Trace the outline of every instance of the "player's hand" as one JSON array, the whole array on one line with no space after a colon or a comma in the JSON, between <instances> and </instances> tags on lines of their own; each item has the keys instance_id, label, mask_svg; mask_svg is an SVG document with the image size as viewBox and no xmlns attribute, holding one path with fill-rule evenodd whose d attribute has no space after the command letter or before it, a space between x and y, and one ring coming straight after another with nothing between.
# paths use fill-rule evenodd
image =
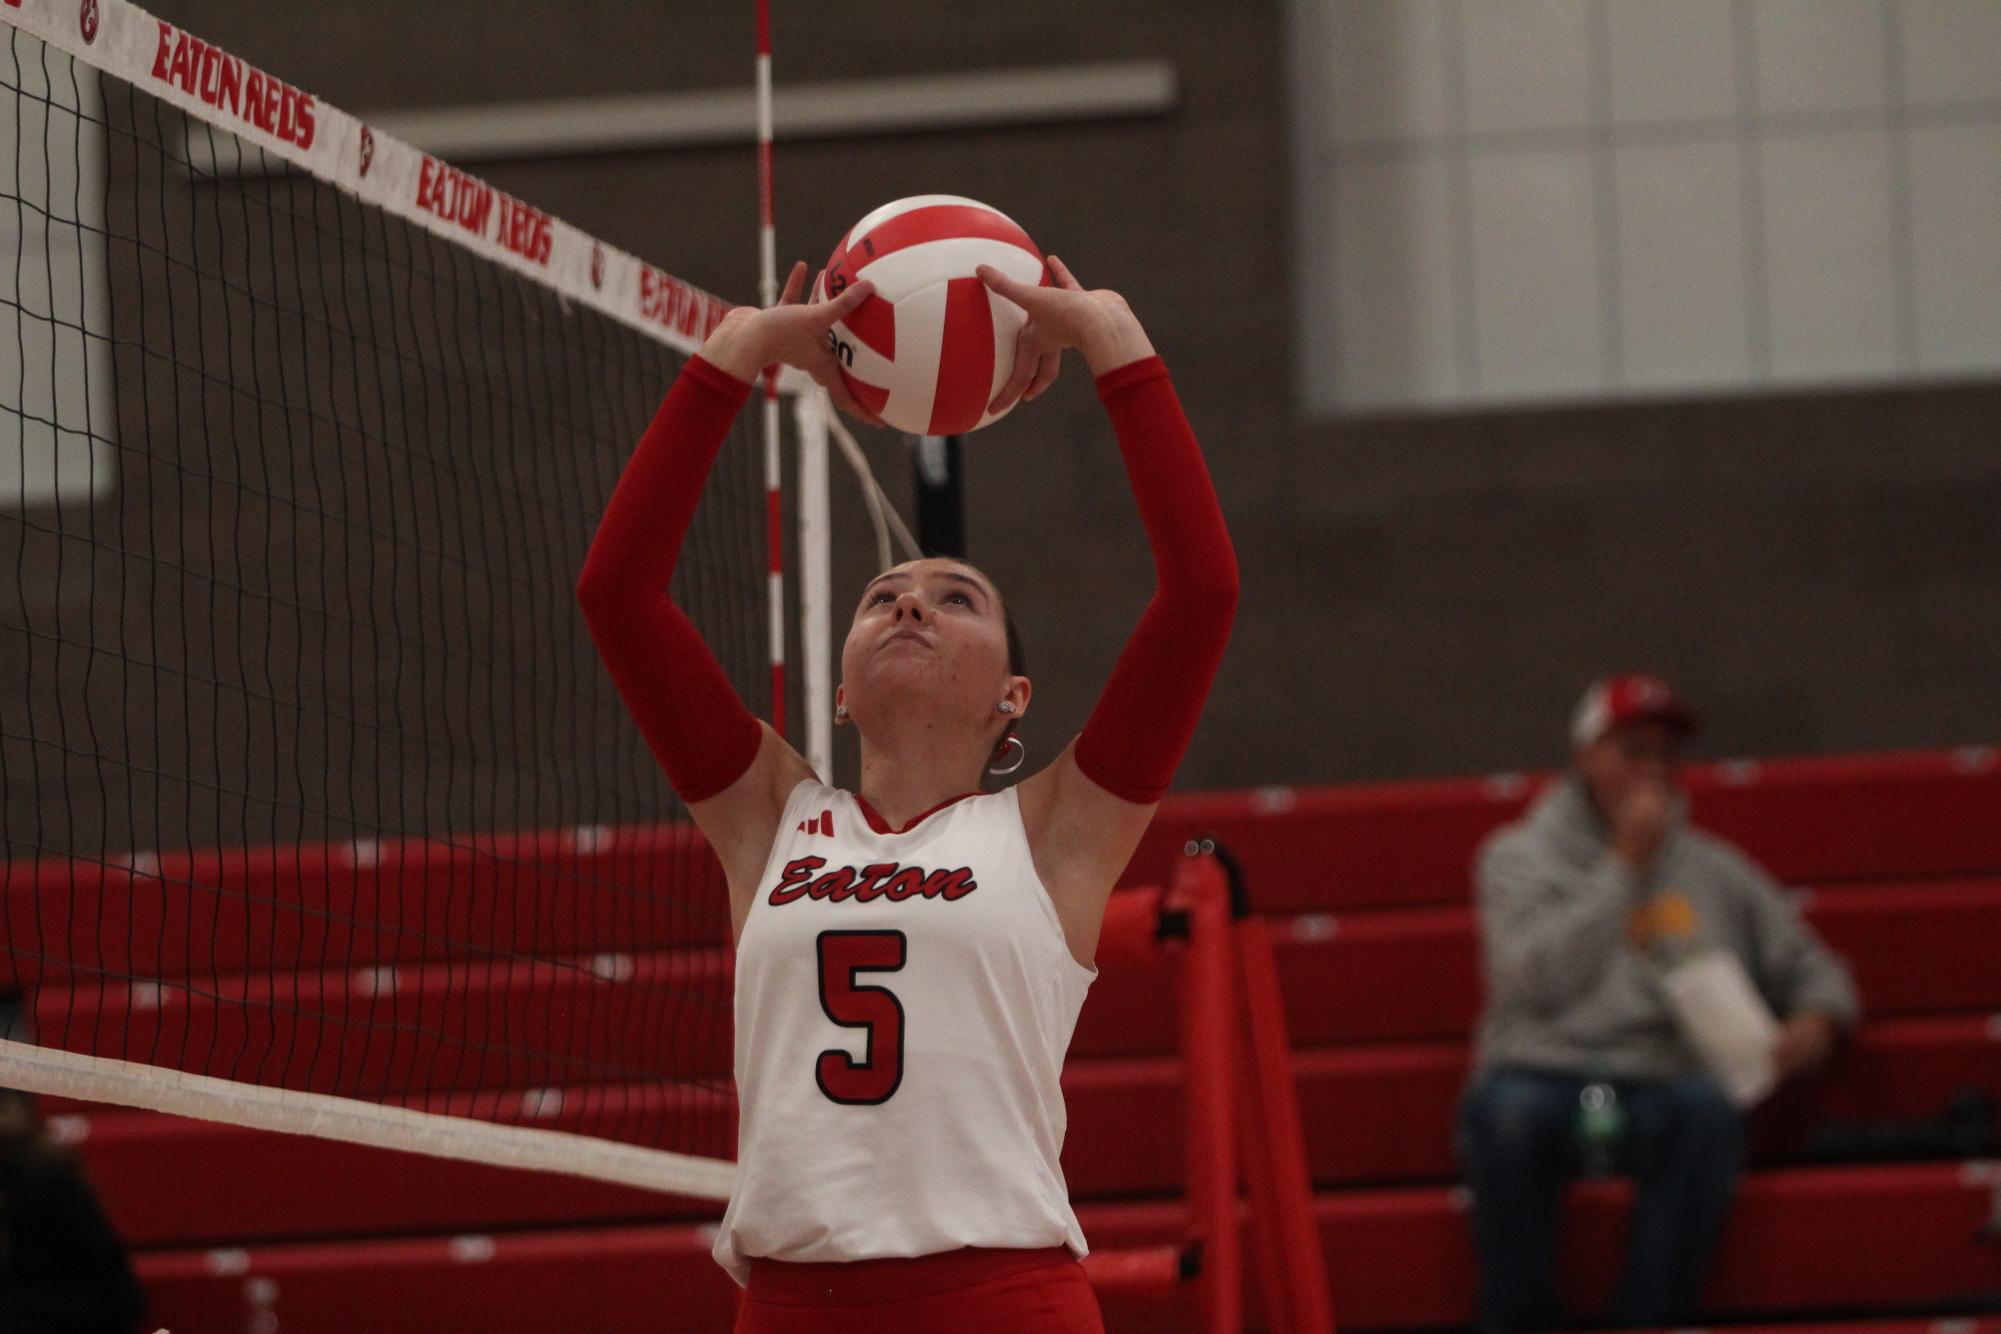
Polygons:
<instances>
[{"instance_id":1,"label":"player's hand","mask_svg":"<svg viewBox=\"0 0 2001 1334\"><path fill-rule=\"evenodd\" d=\"M1058 376L1062 351L1077 347L1095 376L1154 354L1154 349L1122 295L1106 289L1086 291L1060 259L1051 254L1045 261L1054 286L1036 286L1016 281L987 264L975 271L991 290L1020 306L1029 316L1018 335L1013 373L989 405L989 412L1000 412L1017 401L1037 398Z\"/></svg>"},{"instance_id":2,"label":"player's hand","mask_svg":"<svg viewBox=\"0 0 2001 1334\"><path fill-rule=\"evenodd\" d=\"M865 279L852 283L838 296L821 302L802 303L807 267L803 261L793 266L778 303L770 308L738 307L731 310L706 340L700 353L706 361L744 381L754 381L766 367L781 364L798 368L827 390L836 407L854 418L880 427L882 420L857 401L840 373L830 342L830 328L874 294L873 284Z\"/></svg>"}]
</instances>

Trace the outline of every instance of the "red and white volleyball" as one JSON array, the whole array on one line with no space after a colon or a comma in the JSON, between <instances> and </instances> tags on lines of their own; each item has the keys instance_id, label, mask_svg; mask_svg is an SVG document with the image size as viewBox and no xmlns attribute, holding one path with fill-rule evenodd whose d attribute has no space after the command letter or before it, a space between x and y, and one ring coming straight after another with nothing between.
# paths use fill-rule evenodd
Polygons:
<instances>
[{"instance_id":1,"label":"red and white volleyball","mask_svg":"<svg viewBox=\"0 0 2001 1334\"><path fill-rule=\"evenodd\" d=\"M1047 285L1043 256L1025 232L1005 214L975 200L949 195L920 195L893 201L866 214L840 241L815 285L815 300L837 295L849 284L865 277L875 285L874 295L832 328L831 340L844 377L857 400L895 427L914 434L945 435L967 433L998 418L986 408L1012 372L1017 335L1027 316L1018 305L992 292L976 275L978 265L991 265L1020 282Z\"/></svg>"}]
</instances>

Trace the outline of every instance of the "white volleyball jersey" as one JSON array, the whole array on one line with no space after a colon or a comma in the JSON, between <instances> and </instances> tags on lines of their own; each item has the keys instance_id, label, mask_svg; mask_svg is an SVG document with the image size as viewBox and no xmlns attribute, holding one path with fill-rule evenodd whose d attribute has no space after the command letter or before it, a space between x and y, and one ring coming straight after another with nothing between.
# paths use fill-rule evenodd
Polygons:
<instances>
[{"instance_id":1,"label":"white volleyball jersey","mask_svg":"<svg viewBox=\"0 0 2001 1334\"><path fill-rule=\"evenodd\" d=\"M718 1262L745 1283L752 1258L818 1262L918 1256L965 1247L1086 1249L1059 1163L1067 1122L1059 1076L1081 1006L1094 974L1071 956L1050 897L1034 870L1015 790L961 798L894 833L858 797L808 779L794 788L738 945L735 978L735 1068L740 1107L739 1175L713 1251Z\"/></svg>"}]
</instances>

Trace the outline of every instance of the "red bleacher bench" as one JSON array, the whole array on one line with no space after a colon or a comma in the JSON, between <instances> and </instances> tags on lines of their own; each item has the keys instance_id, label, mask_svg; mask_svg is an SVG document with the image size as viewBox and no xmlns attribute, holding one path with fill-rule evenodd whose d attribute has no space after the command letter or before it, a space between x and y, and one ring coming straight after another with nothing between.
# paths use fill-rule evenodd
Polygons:
<instances>
[{"instance_id":1,"label":"red bleacher bench","mask_svg":"<svg viewBox=\"0 0 2001 1334\"><path fill-rule=\"evenodd\" d=\"M1190 836L1213 835L1238 857L1260 910L1280 913L1465 902L1471 857L1495 827L1518 816L1546 778L1512 774L1481 778L1171 796L1163 805L1126 874L1135 883L1150 881ZM2001 757L1991 745L1954 750L1756 761L1738 760L1687 765L1682 776L1696 822L1742 847L1780 879L1795 884L2001 873Z\"/></svg>"},{"instance_id":2,"label":"red bleacher bench","mask_svg":"<svg viewBox=\"0 0 2001 1334\"><path fill-rule=\"evenodd\" d=\"M439 1081L544 1084L654 1076L724 1077L731 1051L715 1013L730 1001L729 959L721 949L594 953L531 963L509 960L346 968L299 976L244 975L197 979L197 986L76 983L45 986L35 998L40 1041L49 1046L150 1052L163 1065L213 1075L253 1068L258 1082L311 1091L366 1095L422 1089ZM1290 1032L1299 1046L1465 1036L1481 1003L1476 928L1469 906L1303 914L1281 924L1278 954ZM1834 948L1850 957L1871 1015L1963 1010L2001 1011L2001 971L1990 964L2001 935L2001 878L1838 886L1813 892L1806 912ZM1174 1045L1167 970L1112 972L1096 988L1072 1043L1073 1058L1167 1051ZM494 1032L545 1035L541 1060L483 1040ZM430 1044L378 1041L377 1027L422 1031ZM625 1037L633 1023L648 1024L649 1044L637 1057Z\"/></svg>"},{"instance_id":3,"label":"red bleacher bench","mask_svg":"<svg viewBox=\"0 0 2001 1334\"><path fill-rule=\"evenodd\" d=\"M710 1229L681 1225L148 1253L139 1268L153 1300L152 1318L174 1330L241 1328L247 1306L267 1300L287 1334L400 1334L488 1326L504 1312L508 1329L586 1328L602 1334L727 1328L734 1288L709 1259ZM1718 1308L1750 1313L1978 1298L1993 1291L2001 1259L1980 1233L1994 1206L1995 1172L1930 1165L1811 1169L1761 1174L1747 1182L1726 1234L1707 1302ZM1435 1188L1322 1194L1315 1207L1344 1328L1357 1330L1466 1323L1472 1317L1473 1265L1462 1190ZM1587 1310L1602 1305L1617 1274L1622 1224L1631 1193L1622 1183L1594 1183L1573 1192L1566 1235L1567 1298ZM1083 1205L1079 1218L1094 1244L1108 1248L1160 1244L1178 1238L1183 1212L1176 1202ZM1107 1299L1108 1328L1190 1329L1179 1307Z\"/></svg>"},{"instance_id":4,"label":"red bleacher bench","mask_svg":"<svg viewBox=\"0 0 2001 1334\"><path fill-rule=\"evenodd\" d=\"M718 890L706 904L658 902L634 886L713 880L713 861L687 830L573 830L433 841L141 856L116 866L28 864L1 868L10 929L53 911L108 922L95 962L140 976L116 987L51 969L36 1008L44 1041L87 1048L101 1034L138 1039L165 1063L204 1070L209 1035L253 1054L265 1078L293 1087L451 1102L454 1076L533 1104L498 1115L645 1141L669 1101L727 1143L728 1099L666 1099L660 1075L727 1076L729 975ZM1471 1309L1472 1259L1450 1137L1481 994L1467 870L1477 844L1530 799L1535 780L1510 778L1170 798L1133 869L1151 878L1189 832L1221 832L1274 925L1322 1232L1344 1328L1390 1328L1465 1321ZM725 1321L731 1293L706 1257L710 1203L120 1111L58 1107L155 1293L157 1321L179 1331L243 1328L247 1300L277 1302L285 1329L437 1329L506 1311L508 1327L708 1328ZM1759 1116L1761 1161L1781 1160L1816 1121L1930 1116L1966 1085L2001 1096L2001 782L1991 750L1702 766L1688 776L1697 816L1799 887L1806 915L1855 968L1869 1019L1835 1068ZM1996 1211L1993 1167L1951 1163L1760 1169L1748 1179L1708 1298L1711 1308L1751 1315L1971 1302L2001 1291L2001 1244L1982 1238ZM1109 969L1085 1009L1065 1077L1072 1118L1065 1166L1095 1244L1150 1245L1173 1236L1175 1174L1181 1129L1166 970ZM1569 1269L1587 1278L1567 1295L1588 1311L1616 1276L1625 1187L1591 1183L1573 1192ZM481 1049L477 1022L543 1035L589 1069L503 1059ZM654 987L694 1001L613 1070L615 1037ZM440 1034L418 1062L389 1063L367 1036L373 1022L417 1023ZM335 961L312 975L271 977L270 962L304 946ZM1107 1314L1145 1327L1180 1328L1171 1317L1136 1309ZM508 954L529 943L560 955L533 965ZM462 952L440 967L444 938Z\"/></svg>"},{"instance_id":5,"label":"red bleacher bench","mask_svg":"<svg viewBox=\"0 0 2001 1334\"><path fill-rule=\"evenodd\" d=\"M571 1178L513 1171L118 1109L68 1112L53 1121L58 1133L79 1146L107 1205L131 1244L147 1247L410 1231L707 1217L713 1205ZM1430 1043L1302 1050L1293 1057L1311 1169L1319 1186L1451 1181L1457 1169L1452 1150L1453 1109L1466 1077L1468 1054L1462 1043ZM1167 1193L1177 1188L1181 1148L1180 1065L1172 1056L1142 1056L1074 1062L1064 1078L1071 1119L1064 1168L1075 1199L1096 1200ZM1788 1120L1934 1116L1955 1090L1972 1084L2001 1099L2001 1037L1984 1017L1950 1016L1883 1022L1868 1029L1835 1071L1801 1093L1809 1107ZM542 1120L551 1129L620 1124L613 1091L590 1089L566 1095L579 1113ZM733 1122L730 1106L721 1101L700 1111L723 1136ZM1769 1143L1776 1150L1796 1147L1797 1135Z\"/></svg>"}]
</instances>

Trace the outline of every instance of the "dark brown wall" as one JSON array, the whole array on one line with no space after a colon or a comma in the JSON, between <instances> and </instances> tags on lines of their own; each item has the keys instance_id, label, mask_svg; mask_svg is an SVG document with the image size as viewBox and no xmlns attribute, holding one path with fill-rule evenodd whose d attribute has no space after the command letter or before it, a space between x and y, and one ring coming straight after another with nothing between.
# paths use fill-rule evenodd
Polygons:
<instances>
[{"instance_id":1,"label":"dark brown wall","mask_svg":"<svg viewBox=\"0 0 2001 1334\"><path fill-rule=\"evenodd\" d=\"M1994 683L2001 645L2001 385L1301 424L1294 410L1282 15L1273 6L1184 2L930 6L872 11L778 2L779 79L800 81L1137 56L1172 60L1182 81L1182 108L1164 120L783 145L778 163L781 253L819 259L846 224L879 201L922 190L968 193L1007 209L1087 280L1126 292L1169 361L1208 450L1246 574L1237 638L1181 785L1199 787L1509 768L1555 762L1572 698L1594 672L1641 663L1672 675L1710 716L1709 752L1802 752L1993 739L2001 730ZM352 3L321 8L226 0L167 0L158 11L356 112L546 96L741 85L749 78L750 4ZM970 448L971 552L1007 590L1028 637L1039 689L1028 738L1044 756L1081 721L1151 583L1148 559L1113 447L1079 365L1050 396L974 439ZM753 160L748 147L489 165L483 175L590 230L728 296L755 293ZM842 604L869 570L867 528L849 511L836 569ZM908 484L903 448L886 440L870 448L893 491Z\"/></svg>"}]
</instances>

